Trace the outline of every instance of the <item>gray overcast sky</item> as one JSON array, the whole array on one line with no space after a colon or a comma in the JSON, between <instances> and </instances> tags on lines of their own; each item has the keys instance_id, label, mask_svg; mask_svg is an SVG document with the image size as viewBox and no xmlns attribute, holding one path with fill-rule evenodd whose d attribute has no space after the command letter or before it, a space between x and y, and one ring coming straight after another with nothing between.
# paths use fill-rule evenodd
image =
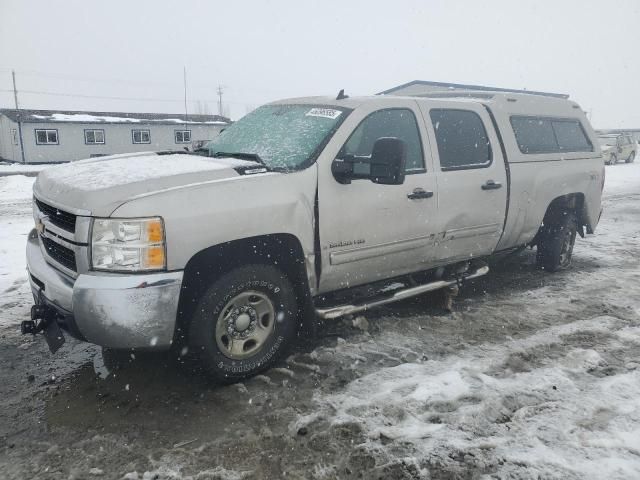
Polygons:
<instances>
[{"instance_id":1,"label":"gray overcast sky","mask_svg":"<svg viewBox=\"0 0 640 480\"><path fill-rule=\"evenodd\" d=\"M111 0L103 2L65 1L0 0L0 105L13 107L10 70L16 69L21 106L26 108L77 109L117 111L183 112L182 67L187 66L189 110L196 114L198 100L206 102L210 112L217 113L216 86L225 86L224 100L236 120L254 106L279 98L304 95L335 94L341 87L351 94L371 94L416 79L533 89L568 93L590 113L595 128L640 128L640 62L639 45L640 4L637 0L619 1L538 0L428 1L391 0L369 1L131 1ZM65 95L42 95L26 91L56 93ZM90 97L126 97L122 100Z\"/></svg>"}]
</instances>

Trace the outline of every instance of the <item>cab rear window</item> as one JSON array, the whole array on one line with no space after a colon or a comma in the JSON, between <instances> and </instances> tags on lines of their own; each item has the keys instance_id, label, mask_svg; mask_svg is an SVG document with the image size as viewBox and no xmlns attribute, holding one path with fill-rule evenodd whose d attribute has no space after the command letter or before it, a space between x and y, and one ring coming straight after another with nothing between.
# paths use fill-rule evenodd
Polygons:
<instances>
[{"instance_id":1,"label":"cab rear window","mask_svg":"<svg viewBox=\"0 0 640 480\"><path fill-rule=\"evenodd\" d=\"M512 116L510 120L520 151L525 154L559 153L564 152L593 152L593 146L586 134L579 120L562 118L525 116Z\"/></svg>"}]
</instances>

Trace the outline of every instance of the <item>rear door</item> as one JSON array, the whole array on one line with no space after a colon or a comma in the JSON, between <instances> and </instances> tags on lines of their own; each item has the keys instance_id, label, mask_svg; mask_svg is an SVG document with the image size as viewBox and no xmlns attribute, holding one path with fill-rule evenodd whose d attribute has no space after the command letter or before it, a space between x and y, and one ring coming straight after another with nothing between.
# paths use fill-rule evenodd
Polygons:
<instances>
[{"instance_id":1,"label":"rear door","mask_svg":"<svg viewBox=\"0 0 640 480\"><path fill-rule=\"evenodd\" d=\"M492 253L495 249L502 234L506 211L508 190L506 170L498 139L487 111L482 105L448 101L424 101L421 105L430 135L438 188L438 208L440 231L436 249L439 260L453 261L467 259Z\"/></svg>"},{"instance_id":2,"label":"rear door","mask_svg":"<svg viewBox=\"0 0 640 480\"><path fill-rule=\"evenodd\" d=\"M391 102L372 102L357 109L349 116L326 149L326 156L318 166L318 184L321 258L322 264L319 291L324 292L363 284L427 268L434 258L434 245L436 233L437 203L436 177L431 165L430 150L423 120L415 100L395 99ZM354 180L349 184L339 184L331 173L331 161L348 154L363 158L370 157L375 140L382 137L395 137L403 140L407 148L406 176L403 185L380 185L364 179Z\"/></svg>"}]
</instances>

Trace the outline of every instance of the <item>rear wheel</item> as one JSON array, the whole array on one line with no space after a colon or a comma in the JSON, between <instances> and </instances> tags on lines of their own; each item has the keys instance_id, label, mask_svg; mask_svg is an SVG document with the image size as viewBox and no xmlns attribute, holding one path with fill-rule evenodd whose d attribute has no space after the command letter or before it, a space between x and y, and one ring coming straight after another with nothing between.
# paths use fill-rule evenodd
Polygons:
<instances>
[{"instance_id":1,"label":"rear wheel","mask_svg":"<svg viewBox=\"0 0 640 480\"><path fill-rule=\"evenodd\" d=\"M102 360L106 368L110 370L115 370L127 367L133 363L136 357L133 349L113 349L102 347Z\"/></svg>"},{"instance_id":2,"label":"rear wheel","mask_svg":"<svg viewBox=\"0 0 640 480\"><path fill-rule=\"evenodd\" d=\"M636 155L636 152L634 151L633 150L628 158L627 157L626 163L633 163Z\"/></svg>"},{"instance_id":3,"label":"rear wheel","mask_svg":"<svg viewBox=\"0 0 640 480\"><path fill-rule=\"evenodd\" d=\"M190 343L209 373L218 381L231 382L256 374L268 368L285 352L295 337L298 321L298 309L293 287L285 275L275 267L264 265L247 265L235 269L221 276L203 293L195 310L190 329Z\"/></svg>"},{"instance_id":4,"label":"rear wheel","mask_svg":"<svg viewBox=\"0 0 640 480\"><path fill-rule=\"evenodd\" d=\"M559 270L568 268L571 264L572 254L575 242L577 230L577 222L575 213L572 211L563 211L556 220L543 227L537 249L537 262L538 266L549 272L554 272Z\"/></svg>"}]
</instances>

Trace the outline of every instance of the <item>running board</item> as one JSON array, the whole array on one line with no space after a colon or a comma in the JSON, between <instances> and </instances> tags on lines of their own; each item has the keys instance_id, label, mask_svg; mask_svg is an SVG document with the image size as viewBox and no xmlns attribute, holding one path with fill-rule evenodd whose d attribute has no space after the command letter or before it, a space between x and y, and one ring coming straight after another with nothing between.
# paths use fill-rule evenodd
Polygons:
<instances>
[{"instance_id":1,"label":"running board","mask_svg":"<svg viewBox=\"0 0 640 480\"><path fill-rule=\"evenodd\" d=\"M428 292L444 288L457 284L457 280L440 280L421 285L398 290L389 296L365 303L335 306L335 307L322 308L316 309L316 314L323 319L334 319L339 317L364 311L376 307L406 299L418 295ZM484 275L488 273L489 267L485 265L479 268L474 272L468 275L462 277L462 281L473 279Z\"/></svg>"}]
</instances>

